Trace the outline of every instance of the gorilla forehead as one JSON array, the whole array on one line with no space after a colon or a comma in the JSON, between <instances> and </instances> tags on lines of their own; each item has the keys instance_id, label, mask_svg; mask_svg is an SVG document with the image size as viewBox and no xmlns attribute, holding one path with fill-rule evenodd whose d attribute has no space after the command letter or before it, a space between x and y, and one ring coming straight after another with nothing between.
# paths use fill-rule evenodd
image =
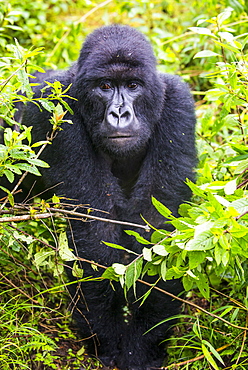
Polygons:
<instances>
[{"instance_id":1,"label":"gorilla forehead","mask_svg":"<svg viewBox=\"0 0 248 370\"><path fill-rule=\"evenodd\" d=\"M79 63L79 70L84 71L84 74L90 78L90 74L96 74L99 76L111 73L111 76L116 73L128 74L131 73L134 77L134 73L141 77L144 73L156 73L156 62L151 45L141 33L134 29L128 26L118 25L111 25L96 30L87 37L80 54Z\"/></svg>"}]
</instances>

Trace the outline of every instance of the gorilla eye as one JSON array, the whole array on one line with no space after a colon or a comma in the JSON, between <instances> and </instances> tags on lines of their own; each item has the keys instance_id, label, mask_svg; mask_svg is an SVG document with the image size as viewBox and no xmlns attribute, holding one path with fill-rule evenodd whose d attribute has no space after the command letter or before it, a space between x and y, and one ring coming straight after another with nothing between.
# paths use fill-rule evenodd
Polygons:
<instances>
[{"instance_id":1,"label":"gorilla eye","mask_svg":"<svg viewBox=\"0 0 248 370\"><path fill-rule=\"evenodd\" d=\"M111 85L108 83L101 83L100 88L102 90L107 90L111 89Z\"/></svg>"},{"instance_id":2,"label":"gorilla eye","mask_svg":"<svg viewBox=\"0 0 248 370\"><path fill-rule=\"evenodd\" d=\"M138 87L138 84L134 82L129 82L131 83L128 83L127 87L130 89L134 90L135 89Z\"/></svg>"}]
</instances>

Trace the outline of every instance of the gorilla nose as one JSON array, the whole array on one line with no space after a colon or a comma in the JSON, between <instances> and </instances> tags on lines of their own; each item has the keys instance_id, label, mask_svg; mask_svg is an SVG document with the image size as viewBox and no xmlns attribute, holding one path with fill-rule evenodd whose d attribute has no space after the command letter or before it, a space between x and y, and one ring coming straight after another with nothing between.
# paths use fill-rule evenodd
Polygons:
<instances>
[{"instance_id":1,"label":"gorilla nose","mask_svg":"<svg viewBox=\"0 0 248 370\"><path fill-rule=\"evenodd\" d=\"M133 116L132 111L127 108L122 108L116 109L118 108L111 108L107 114L107 120L109 124L113 127L117 128L125 128L130 125L133 119Z\"/></svg>"}]
</instances>

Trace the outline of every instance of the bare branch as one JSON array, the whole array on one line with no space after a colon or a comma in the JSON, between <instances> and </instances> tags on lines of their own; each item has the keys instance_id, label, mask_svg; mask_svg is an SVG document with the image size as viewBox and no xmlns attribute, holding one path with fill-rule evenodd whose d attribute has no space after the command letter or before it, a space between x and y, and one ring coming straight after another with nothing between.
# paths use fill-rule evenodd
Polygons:
<instances>
[{"instance_id":1,"label":"bare branch","mask_svg":"<svg viewBox=\"0 0 248 370\"><path fill-rule=\"evenodd\" d=\"M21 215L15 215L12 217L4 217L0 218L0 223L7 222L19 222L28 220L33 219L43 219L51 217L51 216L56 217L65 217L69 219L77 219L86 222L87 219L105 222L110 223L117 224L129 227L135 227L144 229L149 232L151 228L147 225L142 225L134 223L127 222L104 218L78 212L50 207L46 209L47 213L38 213L30 215L31 214ZM16 209L20 210L27 207L19 205L9 210L8 213L11 214L16 212ZM6 211L0 211L0 215L2 213L6 213ZM36 207L32 207L32 209L36 209Z\"/></svg>"}]
</instances>

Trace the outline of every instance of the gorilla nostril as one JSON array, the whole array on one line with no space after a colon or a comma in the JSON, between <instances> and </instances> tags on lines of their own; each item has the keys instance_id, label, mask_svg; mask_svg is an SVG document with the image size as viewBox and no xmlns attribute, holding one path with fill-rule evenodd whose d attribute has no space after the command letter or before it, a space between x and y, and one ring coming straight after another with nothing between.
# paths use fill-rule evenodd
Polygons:
<instances>
[{"instance_id":1,"label":"gorilla nostril","mask_svg":"<svg viewBox=\"0 0 248 370\"><path fill-rule=\"evenodd\" d=\"M127 119L131 116L130 112L126 111L120 115L121 120L123 118Z\"/></svg>"},{"instance_id":2,"label":"gorilla nostril","mask_svg":"<svg viewBox=\"0 0 248 370\"><path fill-rule=\"evenodd\" d=\"M111 115L115 118L119 119L120 115L117 113L113 111L109 113L111 114L109 115Z\"/></svg>"},{"instance_id":3,"label":"gorilla nostril","mask_svg":"<svg viewBox=\"0 0 248 370\"><path fill-rule=\"evenodd\" d=\"M132 121L132 114L129 112L131 111L125 110L123 113L114 111L115 110L111 110L107 116L107 120L110 125L115 127L119 126L120 127L124 127L129 125Z\"/></svg>"}]
</instances>

